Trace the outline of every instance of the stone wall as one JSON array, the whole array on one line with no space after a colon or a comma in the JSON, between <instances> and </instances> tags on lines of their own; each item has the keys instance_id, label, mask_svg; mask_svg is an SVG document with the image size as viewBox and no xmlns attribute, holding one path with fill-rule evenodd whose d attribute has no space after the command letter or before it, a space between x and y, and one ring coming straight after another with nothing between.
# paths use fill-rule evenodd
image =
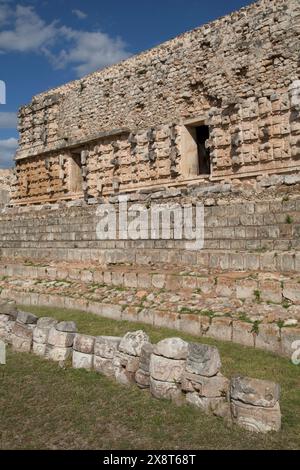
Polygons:
<instances>
[{"instance_id":1,"label":"stone wall","mask_svg":"<svg viewBox=\"0 0 300 470\"><path fill-rule=\"evenodd\" d=\"M211 180L255 177L264 173L290 173L299 169L300 142L299 105L299 63L298 58L300 13L298 0L262 0L228 16L180 36L159 46L116 65L35 97L29 105L21 108L19 115L20 144L17 153L16 179L13 196L15 204L78 198L91 198L147 186L164 185L185 185L187 181L208 178L189 169L186 140L188 136L185 126L203 123L209 126L210 136L207 142L211 158ZM74 152L81 157L82 190L74 195L68 168L72 163Z\"/></svg>"},{"instance_id":2,"label":"stone wall","mask_svg":"<svg viewBox=\"0 0 300 470\"><path fill-rule=\"evenodd\" d=\"M134 194L128 199L128 207L137 202L148 210L151 205L156 203L184 205L204 202L205 214L204 250L192 252L186 249L186 240L165 239L151 239L129 240L119 239L119 234L108 240L97 239L96 227L100 219L97 215L98 204L68 204L41 206L34 208L16 208L8 209L0 215L0 250L3 258L78 261L100 264L129 264L138 266L156 264L174 264L181 266L210 268L227 270L299 272L299 220L300 209L299 190L297 185L290 186L286 184L269 189L255 188L247 191L236 188L232 184L214 186L192 187L188 190L145 192ZM113 197L106 200L118 208L119 197Z\"/></svg>"},{"instance_id":3,"label":"stone wall","mask_svg":"<svg viewBox=\"0 0 300 470\"><path fill-rule=\"evenodd\" d=\"M72 357L72 367L79 369L94 370L111 378L123 385L136 385L142 389L148 389L155 398L169 399L178 404L188 403L205 412L219 416L250 431L260 432L279 431L281 426L281 414L279 402L280 390L279 385L272 382L244 377L235 377L229 380L221 374L221 359L217 348L199 343L188 343L180 338L167 338L152 346L147 334L142 331L127 332L123 337L100 336L95 337L77 333L76 323L69 321L59 322L51 318L38 318L32 314L18 310L13 302L0 303L0 338L12 345L14 350L20 352L32 352L44 358L62 363Z\"/></svg>"},{"instance_id":4,"label":"stone wall","mask_svg":"<svg viewBox=\"0 0 300 470\"><path fill-rule=\"evenodd\" d=\"M0 169L0 207L9 203L10 197L10 193L12 181L13 174L12 170L7 169Z\"/></svg>"}]
</instances>

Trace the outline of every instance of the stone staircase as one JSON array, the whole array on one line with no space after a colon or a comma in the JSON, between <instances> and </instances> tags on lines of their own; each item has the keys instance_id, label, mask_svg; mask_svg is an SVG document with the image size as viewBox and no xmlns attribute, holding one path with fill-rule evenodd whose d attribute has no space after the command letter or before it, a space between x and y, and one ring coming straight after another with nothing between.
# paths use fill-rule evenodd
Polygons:
<instances>
[{"instance_id":1,"label":"stone staircase","mask_svg":"<svg viewBox=\"0 0 300 470\"><path fill-rule=\"evenodd\" d=\"M205 336L221 340L237 342L249 346L261 348L290 357L293 351L291 347L292 341L300 337L298 325L300 321L300 277L293 274L286 275L271 273L235 272L203 269L178 271L174 265L157 266L139 268L119 265L100 267L68 263L56 263L42 264L2 262L0 266L0 286L2 298L13 298L20 303L79 309L113 319L139 322L186 332L198 336Z\"/></svg>"}]
</instances>

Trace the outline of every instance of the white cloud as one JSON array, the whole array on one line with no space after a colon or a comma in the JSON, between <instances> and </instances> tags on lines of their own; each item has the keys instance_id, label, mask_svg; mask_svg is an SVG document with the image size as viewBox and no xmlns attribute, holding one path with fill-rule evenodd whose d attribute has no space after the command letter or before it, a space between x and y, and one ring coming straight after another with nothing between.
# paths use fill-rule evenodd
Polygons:
<instances>
[{"instance_id":1,"label":"white cloud","mask_svg":"<svg viewBox=\"0 0 300 470\"><path fill-rule=\"evenodd\" d=\"M16 127L17 125L17 114L12 112L4 112L0 111L0 129L11 129Z\"/></svg>"},{"instance_id":2,"label":"white cloud","mask_svg":"<svg viewBox=\"0 0 300 470\"><path fill-rule=\"evenodd\" d=\"M0 168L8 168L13 166L13 158L17 147L18 141L16 138L10 138L6 139L0 140Z\"/></svg>"},{"instance_id":3,"label":"white cloud","mask_svg":"<svg viewBox=\"0 0 300 470\"><path fill-rule=\"evenodd\" d=\"M77 76L81 76L85 74L115 63L129 56L124 42L119 38L114 38L107 34L100 31L93 32L78 30L59 24L58 20L47 24L36 12L32 6L27 6L17 5L14 11L10 10L9 14L5 18L3 9L2 21L6 21L5 29L0 30L0 53L15 52L24 53L32 52L44 54L55 68L63 68L70 65L74 70ZM73 10L81 13L81 15L86 13L77 10ZM2 7L0 2L0 12Z\"/></svg>"},{"instance_id":4,"label":"white cloud","mask_svg":"<svg viewBox=\"0 0 300 470\"><path fill-rule=\"evenodd\" d=\"M37 51L44 47L45 47L54 42L57 34L57 22L53 22L47 25L36 13L32 6L27 6L17 5L12 17L13 25L11 29L7 29L0 32L0 49L3 52L9 52L16 51L20 52Z\"/></svg>"},{"instance_id":5,"label":"white cloud","mask_svg":"<svg viewBox=\"0 0 300 470\"><path fill-rule=\"evenodd\" d=\"M76 72L77 76L81 76L98 69L118 62L124 59L129 55L126 49L125 43L119 38L112 38L107 34L100 32L92 32L78 31L68 28L64 28L65 37L69 39L72 44L70 48L61 50L58 56L55 57L54 64L57 68L63 68L70 64L71 64Z\"/></svg>"},{"instance_id":6,"label":"white cloud","mask_svg":"<svg viewBox=\"0 0 300 470\"><path fill-rule=\"evenodd\" d=\"M88 15L84 12L81 10L77 9L73 9L72 12L75 16L77 16L78 19L83 19L87 18Z\"/></svg>"}]
</instances>

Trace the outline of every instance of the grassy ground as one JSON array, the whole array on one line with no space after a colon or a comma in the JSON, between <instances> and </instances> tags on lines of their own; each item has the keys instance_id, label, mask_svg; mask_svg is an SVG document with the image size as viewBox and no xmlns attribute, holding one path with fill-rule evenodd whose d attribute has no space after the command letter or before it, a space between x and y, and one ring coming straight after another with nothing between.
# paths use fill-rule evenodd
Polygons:
<instances>
[{"instance_id":1,"label":"grassy ground","mask_svg":"<svg viewBox=\"0 0 300 470\"><path fill-rule=\"evenodd\" d=\"M108 379L93 372L59 368L57 364L46 361L29 354L18 354L8 350L7 366L0 366L0 449L7 449L76 449L282 449L300 449L300 366L294 366L286 359L264 352L228 343L205 339L197 339L189 335L179 334L182 338L193 341L201 341L219 346L223 364L222 371L227 376L239 374L279 381L282 388L281 404L283 416L282 432L265 435L253 434L238 428L226 426L222 419L207 415L189 406L176 407L168 401L156 400L147 393L133 387L125 388ZM96 335L122 335L126 332L141 329L146 330L154 343L166 337L179 335L172 330L160 329L141 324L113 321L80 312L46 308L31 307L26 309L42 316L51 316L61 320L72 319L76 321L80 332Z\"/></svg>"}]
</instances>

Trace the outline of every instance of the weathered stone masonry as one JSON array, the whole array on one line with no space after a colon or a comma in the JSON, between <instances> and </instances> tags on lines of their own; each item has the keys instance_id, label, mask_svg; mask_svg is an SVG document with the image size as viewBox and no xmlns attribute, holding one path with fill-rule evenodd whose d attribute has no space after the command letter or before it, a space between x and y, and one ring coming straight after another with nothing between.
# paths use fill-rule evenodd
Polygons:
<instances>
[{"instance_id":1,"label":"weathered stone masonry","mask_svg":"<svg viewBox=\"0 0 300 470\"><path fill-rule=\"evenodd\" d=\"M11 204L0 211L0 294L26 304L54 305L58 307L76 308L112 318L143 322L269 350L292 358L294 342L300 339L300 302L299 285L300 257L300 167L299 162L300 120L299 63L300 5L298 0L264 0L121 63L35 97L30 105L20 109L20 144L17 152L15 174L10 183L12 194ZM96 232L99 203L109 202L117 209L126 192L129 206L139 203L147 210L156 204L185 206L203 203L205 219L204 248L199 251L186 250L186 240L168 239L120 239L119 234L108 240L99 239ZM210 173L207 165L209 149Z\"/></svg>"},{"instance_id":2,"label":"weathered stone masonry","mask_svg":"<svg viewBox=\"0 0 300 470\"><path fill-rule=\"evenodd\" d=\"M156 185L184 185L187 181L253 177L264 174L299 171L300 139L300 100L299 59L300 11L298 0L263 0L214 22L182 35L157 47L114 66L34 97L31 103L20 110L19 117L20 142L17 157L13 197L14 205L83 197L88 198ZM210 152L211 175L200 174L195 159L195 125L209 126L209 139L205 140Z\"/></svg>"},{"instance_id":3,"label":"weathered stone masonry","mask_svg":"<svg viewBox=\"0 0 300 470\"><path fill-rule=\"evenodd\" d=\"M72 321L59 322L52 318L38 318L33 314L17 310L14 302L0 302L0 339L11 345L14 350L20 352L31 352L46 359L60 362L62 366L68 358L72 357L72 366L77 369L93 369L125 386L136 385L142 389L148 389L155 398L169 399L180 405L186 402L206 412L224 418L229 423L237 424L248 430L258 432L279 431L281 426L281 414L279 402L280 388L276 383L244 377L233 377L230 382L221 372L221 359L217 348L200 343L188 343L180 338L167 338L154 345L150 344L148 335L142 331L128 332L123 337L101 336L95 337L77 333L76 324Z\"/></svg>"}]
</instances>

